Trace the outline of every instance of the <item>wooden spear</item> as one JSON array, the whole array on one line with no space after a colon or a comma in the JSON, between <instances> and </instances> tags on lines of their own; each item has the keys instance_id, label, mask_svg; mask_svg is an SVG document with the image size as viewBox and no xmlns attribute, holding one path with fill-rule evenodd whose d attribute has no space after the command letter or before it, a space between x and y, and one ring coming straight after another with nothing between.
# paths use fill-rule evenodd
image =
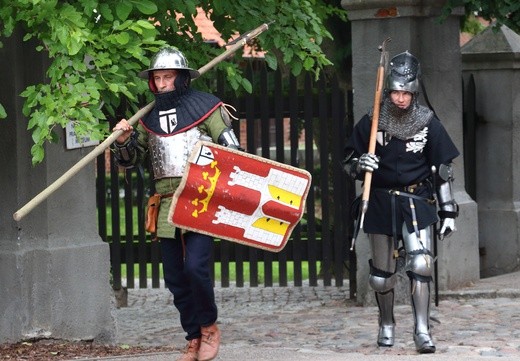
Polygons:
<instances>
[{"instance_id":1,"label":"wooden spear","mask_svg":"<svg viewBox=\"0 0 520 361\"><path fill-rule=\"evenodd\" d=\"M123 132L122 130L115 131L101 143L60 177L12 215L15 221L19 221L35 208L38 205L48 197L77 173L85 166L104 152ZM258 36L268 29L269 24L263 24L258 27L248 32L232 42L230 47L198 70L201 75L205 73L223 60L234 53L248 43L252 39ZM155 102L154 100L140 110L128 120L129 124L134 125L141 118L149 112L154 106Z\"/></svg>"},{"instance_id":2,"label":"wooden spear","mask_svg":"<svg viewBox=\"0 0 520 361\"><path fill-rule=\"evenodd\" d=\"M387 60L386 43L392 40L388 38L383 41L383 43L378 47L381 52L380 62L378 68L374 101L373 112L368 150L369 153L375 154L376 142L376 138L377 134L381 100L384 82L385 72L385 68ZM361 216L359 228L363 230L363 225L365 214L368 208L368 203L370 195L370 191L372 178L372 172L366 172L365 174L361 204Z\"/></svg>"}]
</instances>

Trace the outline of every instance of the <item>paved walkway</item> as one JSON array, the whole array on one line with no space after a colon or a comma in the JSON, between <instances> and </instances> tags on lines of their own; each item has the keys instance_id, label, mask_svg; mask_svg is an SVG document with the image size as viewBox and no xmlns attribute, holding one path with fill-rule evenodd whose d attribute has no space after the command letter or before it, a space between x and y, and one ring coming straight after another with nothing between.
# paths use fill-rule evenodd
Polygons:
<instances>
[{"instance_id":1,"label":"paved walkway","mask_svg":"<svg viewBox=\"0 0 520 361\"><path fill-rule=\"evenodd\" d=\"M434 339L438 350L434 355L416 355L412 337L413 320L409 304L396 306L395 315L397 324L395 345L391 348L378 348L375 342L377 334L377 307L359 307L347 299L349 292L348 287L312 287L280 288L215 288L220 315L219 324L222 331L222 346L217 360L331 360L417 360L417 357L439 360L520 360L520 272L481 280L470 287L454 291L441 291L441 300L438 307L434 306L431 313ZM173 308L171 295L164 289L131 290L128 296L129 307L117 309L114 313L118 328L117 343L133 345L178 345L180 350L184 345L184 334L179 324L177 311ZM179 353L136 356L130 359L137 361L156 361L175 360ZM121 360L121 358L108 358L104 360Z\"/></svg>"}]
</instances>

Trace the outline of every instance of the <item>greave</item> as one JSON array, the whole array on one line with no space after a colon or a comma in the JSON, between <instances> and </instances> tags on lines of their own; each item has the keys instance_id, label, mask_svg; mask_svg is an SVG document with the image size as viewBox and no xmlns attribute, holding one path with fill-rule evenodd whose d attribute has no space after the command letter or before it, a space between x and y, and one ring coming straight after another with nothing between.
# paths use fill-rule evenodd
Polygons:
<instances>
[{"instance_id":1,"label":"greave","mask_svg":"<svg viewBox=\"0 0 520 361\"><path fill-rule=\"evenodd\" d=\"M435 346L431 337L429 324L430 302L430 282L422 282L412 279L411 282L411 293L412 309L415 323L414 332L414 340L416 348L419 353L435 353Z\"/></svg>"},{"instance_id":2,"label":"greave","mask_svg":"<svg viewBox=\"0 0 520 361\"><path fill-rule=\"evenodd\" d=\"M375 292L375 293L379 311L379 330L377 342L379 346L384 346L389 347L394 345L395 323L394 315L393 311L394 305L394 289L384 293Z\"/></svg>"}]
</instances>

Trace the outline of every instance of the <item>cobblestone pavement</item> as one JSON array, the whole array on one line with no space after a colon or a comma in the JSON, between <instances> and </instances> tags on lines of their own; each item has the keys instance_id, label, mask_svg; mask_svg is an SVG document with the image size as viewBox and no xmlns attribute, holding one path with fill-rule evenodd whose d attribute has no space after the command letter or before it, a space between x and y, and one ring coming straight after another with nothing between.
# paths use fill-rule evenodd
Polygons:
<instances>
[{"instance_id":1,"label":"cobblestone pavement","mask_svg":"<svg viewBox=\"0 0 520 361\"><path fill-rule=\"evenodd\" d=\"M215 288L219 313L219 323L222 333L222 348L217 360L289 360L286 356L276 355L275 349L300 353L294 360L372 359L378 355L388 360L394 357L405 358L417 355L412 338L413 317L409 305L397 305L395 311L396 325L396 342L393 348L378 348L375 341L377 334L377 307L360 307L348 299L349 291L348 287L301 286L295 287ZM432 305L432 333L437 346L436 359L444 356L446 360L503 359L520 359L520 272L483 280L472 286L461 290L441 292L441 300L438 306ZM117 342L121 344L138 345L178 345L180 350L185 344L184 333L180 326L177 312L173 305L172 297L165 288L157 289L130 289L128 295L128 306L114 311L117 327ZM152 360L173 360L176 356L164 355ZM241 352L256 352L263 356L245 355ZM153 355L135 359L151 361ZM275 356L267 356L271 350ZM350 354L352 358L341 357Z\"/></svg>"}]
</instances>

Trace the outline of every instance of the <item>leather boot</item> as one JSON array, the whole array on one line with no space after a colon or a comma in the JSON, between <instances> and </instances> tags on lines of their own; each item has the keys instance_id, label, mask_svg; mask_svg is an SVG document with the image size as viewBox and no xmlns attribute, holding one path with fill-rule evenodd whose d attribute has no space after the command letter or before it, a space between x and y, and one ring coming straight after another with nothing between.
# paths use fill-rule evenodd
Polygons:
<instances>
[{"instance_id":1,"label":"leather boot","mask_svg":"<svg viewBox=\"0 0 520 361\"><path fill-rule=\"evenodd\" d=\"M219 349L220 343L220 331L216 324L214 324L207 327L201 327L201 332L202 336L201 339L201 343L198 355L198 361L206 361L213 360L217 355Z\"/></svg>"},{"instance_id":2,"label":"leather boot","mask_svg":"<svg viewBox=\"0 0 520 361\"><path fill-rule=\"evenodd\" d=\"M194 338L196 339L189 340L184 352L177 360L178 361L197 361L198 359L198 353L200 346L201 342L201 338Z\"/></svg>"}]
</instances>

